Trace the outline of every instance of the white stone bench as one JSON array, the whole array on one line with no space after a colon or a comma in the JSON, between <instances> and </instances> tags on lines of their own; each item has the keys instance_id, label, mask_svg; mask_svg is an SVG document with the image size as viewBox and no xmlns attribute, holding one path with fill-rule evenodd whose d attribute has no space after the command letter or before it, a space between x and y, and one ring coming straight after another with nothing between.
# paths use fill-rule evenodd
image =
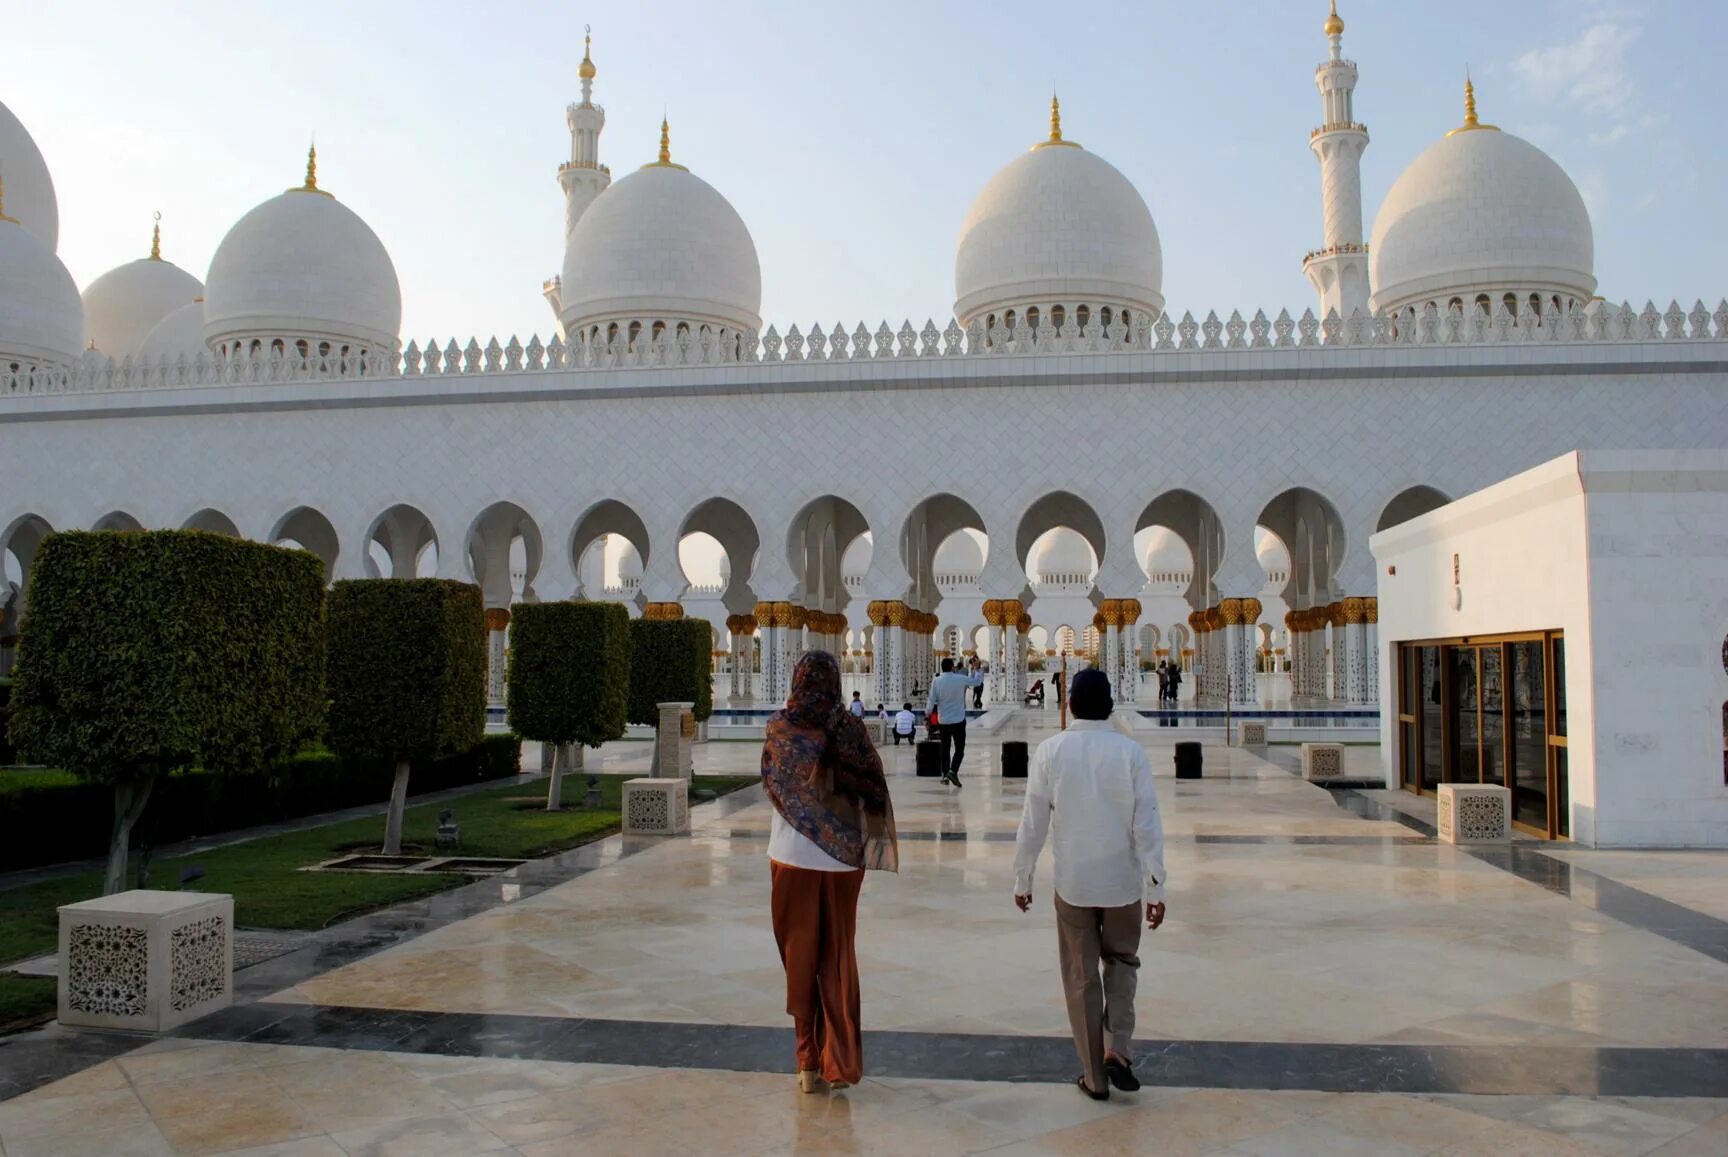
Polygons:
<instances>
[{"instance_id":1,"label":"white stone bench","mask_svg":"<svg viewBox=\"0 0 1728 1157\"><path fill-rule=\"evenodd\" d=\"M1325 782L1343 779L1345 775L1344 745L1336 743L1309 742L1301 744L1301 766L1304 779L1311 782Z\"/></svg>"},{"instance_id":2,"label":"white stone bench","mask_svg":"<svg viewBox=\"0 0 1728 1157\"><path fill-rule=\"evenodd\" d=\"M688 782L681 778L639 778L626 781L623 787L621 808L623 833L630 834L673 835L689 833Z\"/></svg>"},{"instance_id":3,"label":"white stone bench","mask_svg":"<svg viewBox=\"0 0 1728 1157\"><path fill-rule=\"evenodd\" d=\"M1254 722L1240 722L1239 727L1239 745L1245 747L1264 747L1267 743L1267 725L1263 720Z\"/></svg>"},{"instance_id":4,"label":"white stone bench","mask_svg":"<svg viewBox=\"0 0 1728 1157\"><path fill-rule=\"evenodd\" d=\"M59 1021L68 1026L164 1032L232 1004L233 940L233 898L223 894L137 890L59 907Z\"/></svg>"},{"instance_id":5,"label":"white stone bench","mask_svg":"<svg viewBox=\"0 0 1728 1157\"><path fill-rule=\"evenodd\" d=\"M1511 838L1511 793L1506 787L1490 784L1448 784L1439 784L1437 818L1438 838L1443 842L1455 844L1497 843L1509 842Z\"/></svg>"}]
</instances>

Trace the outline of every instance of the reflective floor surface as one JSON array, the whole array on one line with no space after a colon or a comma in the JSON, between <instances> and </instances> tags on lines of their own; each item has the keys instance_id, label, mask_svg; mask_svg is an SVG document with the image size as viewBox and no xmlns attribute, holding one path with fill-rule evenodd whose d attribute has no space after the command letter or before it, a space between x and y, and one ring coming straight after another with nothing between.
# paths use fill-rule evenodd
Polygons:
<instances>
[{"instance_id":1,"label":"reflective floor surface","mask_svg":"<svg viewBox=\"0 0 1728 1157\"><path fill-rule=\"evenodd\" d=\"M1208 745L1204 780L1173 780L1170 743L1147 733L1168 834L1169 921L1142 941L1138 1055L1146 1091L1095 1105L1064 1083L1076 1069L1057 982L1046 862L1031 915L1013 909L1010 868L1022 786L997 774L1001 740L1043 738L1042 720L1014 720L996 734L974 736L959 792L912 776L912 750L885 748L903 837L901 874L868 879L859 914L867 1083L835 1097L796 1094L781 977L767 916L766 807L756 791L696 810L690 839L616 839L322 934L318 944L238 974L239 1004L154 1045L52 1032L0 1046L1 1089L30 1089L0 1103L4 1157L40 1153L921 1153L925 1152L1238 1154L1567 1153L1728 1154L1728 857L1711 853L1602 852L1528 842L1478 853L1436 844L1419 817L1365 792L1332 794L1292 777L1285 758ZM710 743L698 751L700 771L754 770L754 745ZM38 1087L21 1071L29 1060L73 1075ZM621 744L604 761L622 768L646 746Z\"/></svg>"}]
</instances>

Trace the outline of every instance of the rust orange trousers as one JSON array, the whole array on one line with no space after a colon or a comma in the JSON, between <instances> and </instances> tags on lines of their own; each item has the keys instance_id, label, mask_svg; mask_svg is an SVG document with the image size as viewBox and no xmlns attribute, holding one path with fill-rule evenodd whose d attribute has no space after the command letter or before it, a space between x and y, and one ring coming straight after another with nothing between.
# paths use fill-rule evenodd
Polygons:
<instances>
[{"instance_id":1,"label":"rust orange trousers","mask_svg":"<svg viewBox=\"0 0 1728 1157\"><path fill-rule=\"evenodd\" d=\"M865 871L833 872L797 868L770 861L772 924L787 980L787 1011L794 1019L798 1069L820 1071L824 1080L856 1084L862 1077L859 976L855 952L856 910Z\"/></svg>"}]
</instances>

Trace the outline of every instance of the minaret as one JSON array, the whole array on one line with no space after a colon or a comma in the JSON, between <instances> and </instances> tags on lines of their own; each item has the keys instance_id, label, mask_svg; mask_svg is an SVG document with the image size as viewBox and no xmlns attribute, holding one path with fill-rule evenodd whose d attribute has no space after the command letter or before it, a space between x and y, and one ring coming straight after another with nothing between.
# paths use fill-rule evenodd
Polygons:
<instances>
[{"instance_id":1,"label":"minaret","mask_svg":"<svg viewBox=\"0 0 1728 1157\"><path fill-rule=\"evenodd\" d=\"M1370 139L1365 125L1355 122L1352 98L1358 77L1357 65L1343 58L1341 42L1345 26L1333 1L1330 14L1323 27L1330 45L1329 59L1316 69L1315 81L1323 100L1323 124L1311 133L1310 146L1321 164L1324 237L1322 247L1306 256L1303 270L1319 293L1321 318L1334 311L1346 320L1356 311L1369 314L1369 289L1367 251L1363 237L1360 161Z\"/></svg>"},{"instance_id":2,"label":"minaret","mask_svg":"<svg viewBox=\"0 0 1728 1157\"><path fill-rule=\"evenodd\" d=\"M559 166L558 179L566 199L564 230L565 250L569 247L578 221L595 198L609 186L610 170L599 162L598 143L605 121L604 108L592 102L592 89L597 70L591 58L591 31L585 26L584 55L578 70L582 94L581 102L567 106L567 122L571 135L570 159ZM544 291L556 314L561 311L560 288L557 278L545 282Z\"/></svg>"}]
</instances>

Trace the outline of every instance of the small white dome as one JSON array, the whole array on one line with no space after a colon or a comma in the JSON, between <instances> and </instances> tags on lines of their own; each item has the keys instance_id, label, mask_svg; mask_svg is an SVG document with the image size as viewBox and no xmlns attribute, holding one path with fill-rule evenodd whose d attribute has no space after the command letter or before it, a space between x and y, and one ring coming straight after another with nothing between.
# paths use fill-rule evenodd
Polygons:
<instances>
[{"instance_id":1,"label":"small white dome","mask_svg":"<svg viewBox=\"0 0 1728 1157\"><path fill-rule=\"evenodd\" d=\"M1165 573L1189 573L1193 565L1191 550L1184 539L1173 530L1165 526L1153 526L1146 538L1142 564L1148 574Z\"/></svg>"},{"instance_id":2,"label":"small white dome","mask_svg":"<svg viewBox=\"0 0 1728 1157\"><path fill-rule=\"evenodd\" d=\"M79 359L83 346L84 319L82 303L72 277L47 244L16 221L0 219L0 369L42 363L68 365Z\"/></svg>"},{"instance_id":3,"label":"small white dome","mask_svg":"<svg viewBox=\"0 0 1728 1157\"><path fill-rule=\"evenodd\" d=\"M971 206L961 230L956 258L955 313L963 326L978 317L1012 308L1058 304L1127 307L1155 316L1163 310L1161 245L1154 221L1142 197L1126 177L1102 158L1066 141L1048 141L1011 162L992 177Z\"/></svg>"},{"instance_id":4,"label":"small white dome","mask_svg":"<svg viewBox=\"0 0 1728 1157\"><path fill-rule=\"evenodd\" d=\"M844 552L841 561L841 572L844 579L862 579L868 572L873 559L873 537L868 531L853 539Z\"/></svg>"},{"instance_id":5,"label":"small white dome","mask_svg":"<svg viewBox=\"0 0 1728 1157\"><path fill-rule=\"evenodd\" d=\"M174 264L157 258L146 258L126 263L100 276L86 288L82 296L85 319L85 337L97 350L118 361L138 354L145 338L164 318L190 304L204 292L200 281Z\"/></svg>"},{"instance_id":6,"label":"small white dome","mask_svg":"<svg viewBox=\"0 0 1728 1157\"><path fill-rule=\"evenodd\" d=\"M4 104L0 104L0 176L4 182L4 212L40 239L51 253L57 249L58 223L57 200L50 172L32 137L19 120Z\"/></svg>"},{"instance_id":7,"label":"small white dome","mask_svg":"<svg viewBox=\"0 0 1728 1157\"><path fill-rule=\"evenodd\" d=\"M204 340L204 309L201 301L193 301L175 310L153 327L140 343L135 356L138 360L156 362L165 356L171 361L177 361L183 355L191 361L200 354L209 352Z\"/></svg>"},{"instance_id":8,"label":"small white dome","mask_svg":"<svg viewBox=\"0 0 1728 1157\"><path fill-rule=\"evenodd\" d=\"M669 164L652 164L610 185L583 213L570 239L563 264L561 319L569 333L594 324L635 319L705 323L746 331L760 328L761 274L756 248L746 225L731 204L709 184L685 170Z\"/></svg>"},{"instance_id":9,"label":"small white dome","mask_svg":"<svg viewBox=\"0 0 1728 1157\"><path fill-rule=\"evenodd\" d=\"M357 342L390 350L398 345L401 317L401 293L394 265L379 238L360 217L321 189L301 187L269 199L239 219L218 247L207 275L205 339L212 347L229 340L296 338Z\"/></svg>"},{"instance_id":10,"label":"small white dome","mask_svg":"<svg viewBox=\"0 0 1728 1157\"><path fill-rule=\"evenodd\" d=\"M1263 571L1268 575L1284 573L1288 573L1291 567L1291 555L1286 545L1278 535L1261 527L1255 527L1255 546L1257 559Z\"/></svg>"},{"instance_id":11,"label":"small white dome","mask_svg":"<svg viewBox=\"0 0 1728 1157\"><path fill-rule=\"evenodd\" d=\"M1079 575L1089 579L1096 571L1096 560L1092 547L1082 535L1069 527L1059 527L1045 533L1033 547L1033 575L1040 581L1048 581L1056 576Z\"/></svg>"},{"instance_id":12,"label":"small white dome","mask_svg":"<svg viewBox=\"0 0 1728 1157\"><path fill-rule=\"evenodd\" d=\"M639 552L632 542L620 537L621 548L618 558L618 569L619 577L624 580L641 579L644 570L643 561Z\"/></svg>"},{"instance_id":13,"label":"small white dome","mask_svg":"<svg viewBox=\"0 0 1728 1157\"><path fill-rule=\"evenodd\" d=\"M1432 145L1395 181L1376 218L1370 242L1372 309L1381 313L1437 301L1442 313L1454 296L1470 305L1478 294L1537 294L1587 302L1595 292L1593 230L1584 201L1566 172L1544 152L1514 135L1482 126L1456 131Z\"/></svg>"},{"instance_id":14,"label":"small white dome","mask_svg":"<svg viewBox=\"0 0 1728 1157\"><path fill-rule=\"evenodd\" d=\"M963 529L948 536L937 550L933 560L933 570L935 574L973 576L979 575L984 565L984 553L973 531Z\"/></svg>"}]
</instances>

